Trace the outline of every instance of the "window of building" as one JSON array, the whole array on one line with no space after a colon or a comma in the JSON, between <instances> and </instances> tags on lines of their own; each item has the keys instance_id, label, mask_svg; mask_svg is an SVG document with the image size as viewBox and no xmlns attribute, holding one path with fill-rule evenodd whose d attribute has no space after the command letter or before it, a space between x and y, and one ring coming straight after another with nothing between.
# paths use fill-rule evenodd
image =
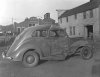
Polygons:
<instances>
[{"instance_id":1,"label":"window of building","mask_svg":"<svg viewBox=\"0 0 100 77\"><path fill-rule=\"evenodd\" d=\"M73 26L73 35L75 35L75 26Z\"/></svg>"},{"instance_id":2,"label":"window of building","mask_svg":"<svg viewBox=\"0 0 100 77\"><path fill-rule=\"evenodd\" d=\"M90 18L94 17L93 16L93 10L90 10Z\"/></svg>"},{"instance_id":3,"label":"window of building","mask_svg":"<svg viewBox=\"0 0 100 77\"><path fill-rule=\"evenodd\" d=\"M66 22L68 22L68 17L66 17Z\"/></svg>"},{"instance_id":4,"label":"window of building","mask_svg":"<svg viewBox=\"0 0 100 77\"><path fill-rule=\"evenodd\" d=\"M70 35L75 35L75 26L70 26Z\"/></svg>"},{"instance_id":5,"label":"window of building","mask_svg":"<svg viewBox=\"0 0 100 77\"><path fill-rule=\"evenodd\" d=\"M70 35L72 35L72 26L70 26Z\"/></svg>"},{"instance_id":6,"label":"window of building","mask_svg":"<svg viewBox=\"0 0 100 77\"><path fill-rule=\"evenodd\" d=\"M77 19L77 14L75 14L75 19Z\"/></svg>"},{"instance_id":7,"label":"window of building","mask_svg":"<svg viewBox=\"0 0 100 77\"><path fill-rule=\"evenodd\" d=\"M22 32L21 31L21 29L22 28L18 27L17 28L18 33Z\"/></svg>"},{"instance_id":8,"label":"window of building","mask_svg":"<svg viewBox=\"0 0 100 77\"><path fill-rule=\"evenodd\" d=\"M35 26L35 24L32 25Z\"/></svg>"},{"instance_id":9,"label":"window of building","mask_svg":"<svg viewBox=\"0 0 100 77\"><path fill-rule=\"evenodd\" d=\"M60 18L60 22L62 23L62 18Z\"/></svg>"},{"instance_id":10,"label":"window of building","mask_svg":"<svg viewBox=\"0 0 100 77\"><path fill-rule=\"evenodd\" d=\"M29 24L29 27L33 26L31 25L33 24Z\"/></svg>"},{"instance_id":11,"label":"window of building","mask_svg":"<svg viewBox=\"0 0 100 77\"><path fill-rule=\"evenodd\" d=\"M83 18L86 19L86 12L83 12Z\"/></svg>"},{"instance_id":12,"label":"window of building","mask_svg":"<svg viewBox=\"0 0 100 77\"><path fill-rule=\"evenodd\" d=\"M29 24L29 27L34 26L36 25L34 24Z\"/></svg>"}]
</instances>

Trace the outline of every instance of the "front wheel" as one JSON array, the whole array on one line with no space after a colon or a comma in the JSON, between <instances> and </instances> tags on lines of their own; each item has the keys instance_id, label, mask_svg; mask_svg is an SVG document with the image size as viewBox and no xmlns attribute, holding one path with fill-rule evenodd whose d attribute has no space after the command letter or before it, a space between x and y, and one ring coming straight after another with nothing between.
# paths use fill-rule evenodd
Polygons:
<instances>
[{"instance_id":1,"label":"front wheel","mask_svg":"<svg viewBox=\"0 0 100 77\"><path fill-rule=\"evenodd\" d=\"M29 51L25 53L23 57L23 63L25 67L33 67L37 65L39 61L39 55L33 51Z\"/></svg>"},{"instance_id":2,"label":"front wheel","mask_svg":"<svg viewBox=\"0 0 100 77\"><path fill-rule=\"evenodd\" d=\"M80 53L81 57L85 60L88 60L92 58L93 57L93 53L91 48L86 46L87 47L82 47Z\"/></svg>"}]
</instances>

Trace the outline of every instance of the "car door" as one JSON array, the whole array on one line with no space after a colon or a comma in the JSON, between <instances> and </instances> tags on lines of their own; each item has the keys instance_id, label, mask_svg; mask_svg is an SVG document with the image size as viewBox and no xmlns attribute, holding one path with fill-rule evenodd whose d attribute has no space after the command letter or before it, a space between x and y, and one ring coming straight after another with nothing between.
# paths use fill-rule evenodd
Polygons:
<instances>
[{"instance_id":1,"label":"car door","mask_svg":"<svg viewBox=\"0 0 100 77\"><path fill-rule=\"evenodd\" d=\"M55 55L60 54L67 53L67 52L69 48L69 43L68 45L69 41L69 40L66 34L63 30L54 30L56 31L53 30L49 32L54 32L55 34L52 38L52 44L51 53L52 51L51 55Z\"/></svg>"},{"instance_id":2,"label":"car door","mask_svg":"<svg viewBox=\"0 0 100 77\"><path fill-rule=\"evenodd\" d=\"M49 40L47 36L48 36L48 31L46 30L38 30L37 33L37 37L34 39L36 39L35 42L37 42L37 46L39 47L42 52L43 55L46 56L50 56L50 44Z\"/></svg>"}]
</instances>

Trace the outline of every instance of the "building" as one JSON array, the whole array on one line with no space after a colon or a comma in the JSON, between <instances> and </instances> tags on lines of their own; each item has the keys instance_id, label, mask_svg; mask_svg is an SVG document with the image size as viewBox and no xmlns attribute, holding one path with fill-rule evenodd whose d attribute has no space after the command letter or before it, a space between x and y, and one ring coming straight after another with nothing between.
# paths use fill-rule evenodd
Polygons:
<instances>
[{"instance_id":1,"label":"building","mask_svg":"<svg viewBox=\"0 0 100 77\"><path fill-rule=\"evenodd\" d=\"M58 13L58 17L59 17L67 10L62 9L58 9L56 10Z\"/></svg>"},{"instance_id":2,"label":"building","mask_svg":"<svg viewBox=\"0 0 100 77\"><path fill-rule=\"evenodd\" d=\"M27 18L23 21L19 23L14 23L14 25L17 30L15 30L19 33L22 32L25 28L38 25L39 24L41 24L42 20L43 19L39 19L36 17L29 17L31 18Z\"/></svg>"},{"instance_id":3,"label":"building","mask_svg":"<svg viewBox=\"0 0 100 77\"><path fill-rule=\"evenodd\" d=\"M50 13L46 13L44 16L44 19L42 21L42 25L48 25L46 24L54 25L55 24L55 20L51 18L50 17Z\"/></svg>"},{"instance_id":4,"label":"building","mask_svg":"<svg viewBox=\"0 0 100 77\"><path fill-rule=\"evenodd\" d=\"M54 25L55 24L56 26L55 21L55 20L51 18L50 17L50 13L46 13L44 16L44 18L42 19L35 17L26 18L25 20L19 23L14 23L15 28L17 29L17 33L18 33L22 32L25 28L38 25Z\"/></svg>"},{"instance_id":5,"label":"building","mask_svg":"<svg viewBox=\"0 0 100 77\"><path fill-rule=\"evenodd\" d=\"M61 27L66 28L66 30L69 36L72 37L86 37L84 38L91 37L93 34L93 37L98 38L99 38L100 34L100 0L89 0L91 1L79 6L65 11L66 12L60 11L58 11L60 15L58 17L58 23L59 23Z\"/></svg>"},{"instance_id":6,"label":"building","mask_svg":"<svg viewBox=\"0 0 100 77\"><path fill-rule=\"evenodd\" d=\"M15 22L13 23L15 24L12 24L0 27L2 28L2 32L5 33L9 33L18 34L24 30L25 28L33 26L42 25L53 25L57 26L58 24L59 23L55 23L55 20L51 18L50 17L50 13L46 13L44 16L44 18L42 19L35 17L26 18L25 20L19 23Z\"/></svg>"},{"instance_id":7,"label":"building","mask_svg":"<svg viewBox=\"0 0 100 77\"><path fill-rule=\"evenodd\" d=\"M2 25L0 25L0 33L2 33Z\"/></svg>"},{"instance_id":8,"label":"building","mask_svg":"<svg viewBox=\"0 0 100 77\"><path fill-rule=\"evenodd\" d=\"M12 24L5 26L1 26L1 31L4 33L14 33L15 30L13 24Z\"/></svg>"}]
</instances>

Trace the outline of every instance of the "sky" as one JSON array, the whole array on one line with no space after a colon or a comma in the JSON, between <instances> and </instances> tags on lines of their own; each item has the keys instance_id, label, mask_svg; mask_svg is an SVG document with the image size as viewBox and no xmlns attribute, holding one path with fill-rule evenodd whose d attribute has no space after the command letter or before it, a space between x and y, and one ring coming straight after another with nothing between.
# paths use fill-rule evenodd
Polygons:
<instances>
[{"instance_id":1,"label":"sky","mask_svg":"<svg viewBox=\"0 0 100 77\"><path fill-rule=\"evenodd\" d=\"M73 8L85 3L89 1L90 0L0 0L0 25L7 25L12 24L12 22L16 22L20 23L18 22L25 21L23 20L27 17L30 18L28 17L32 17L34 16L39 18L43 18L44 14L49 12L52 19L53 18L57 23L58 18L57 11L55 10L60 9L65 9L65 10ZM12 20L13 17L13 21Z\"/></svg>"}]
</instances>

